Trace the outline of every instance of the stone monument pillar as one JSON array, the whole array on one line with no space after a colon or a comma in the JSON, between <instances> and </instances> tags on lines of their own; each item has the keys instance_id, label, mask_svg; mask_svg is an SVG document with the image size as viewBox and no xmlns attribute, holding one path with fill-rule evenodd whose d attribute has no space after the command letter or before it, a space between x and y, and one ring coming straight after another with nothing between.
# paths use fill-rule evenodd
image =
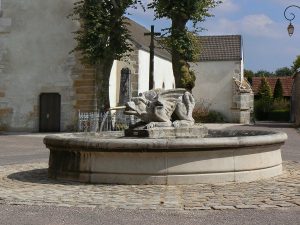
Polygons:
<instances>
[{"instance_id":1,"label":"stone monument pillar","mask_svg":"<svg viewBox=\"0 0 300 225\"><path fill-rule=\"evenodd\" d=\"M119 100L119 105L123 106L128 102L130 101L131 97L131 89L130 74L131 74L129 69L127 68L123 68L121 71L120 87Z\"/></svg>"}]
</instances>

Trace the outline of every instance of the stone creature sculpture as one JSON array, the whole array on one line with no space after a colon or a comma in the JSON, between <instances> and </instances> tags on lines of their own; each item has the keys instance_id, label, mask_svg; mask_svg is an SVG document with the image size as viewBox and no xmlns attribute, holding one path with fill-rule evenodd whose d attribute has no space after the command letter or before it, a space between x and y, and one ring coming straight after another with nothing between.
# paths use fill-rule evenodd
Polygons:
<instances>
[{"instance_id":1,"label":"stone creature sculpture","mask_svg":"<svg viewBox=\"0 0 300 225\"><path fill-rule=\"evenodd\" d=\"M132 100L126 104L126 108L124 113L128 115L134 115L141 119L141 122L137 123L134 127L141 127L149 129L155 127L182 127L191 126L194 124L194 120L192 114L195 104L195 100L191 93L183 89L172 89L168 90L158 89L154 89L142 93L137 97L132 98Z\"/></svg>"}]
</instances>

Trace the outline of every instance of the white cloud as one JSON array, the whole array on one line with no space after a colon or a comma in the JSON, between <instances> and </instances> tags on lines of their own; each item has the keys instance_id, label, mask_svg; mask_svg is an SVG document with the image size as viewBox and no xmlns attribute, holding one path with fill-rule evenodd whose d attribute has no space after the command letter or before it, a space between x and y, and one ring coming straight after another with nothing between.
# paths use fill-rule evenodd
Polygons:
<instances>
[{"instance_id":1,"label":"white cloud","mask_svg":"<svg viewBox=\"0 0 300 225\"><path fill-rule=\"evenodd\" d=\"M278 27L276 23L272 21L272 19L267 16L263 14L260 14L256 15L249 15L244 17L241 22L241 29L245 32L251 35L256 36L272 37L275 38L281 36L281 31L280 33L278 29L275 29Z\"/></svg>"},{"instance_id":2,"label":"white cloud","mask_svg":"<svg viewBox=\"0 0 300 225\"><path fill-rule=\"evenodd\" d=\"M239 20L235 20L235 21L223 18L218 20L217 22L207 24L208 33L213 34L244 34L255 37L265 37L277 39L283 36L282 28L281 24L274 22L271 18L266 15L262 14L255 14L251 15L248 15Z\"/></svg>"},{"instance_id":3,"label":"white cloud","mask_svg":"<svg viewBox=\"0 0 300 225\"><path fill-rule=\"evenodd\" d=\"M145 9L145 12L144 9L139 4L135 5L138 7L136 9L132 8L129 8L127 11L128 13L134 17L136 16L141 17L146 20L151 20L151 22L154 18L154 10L150 9L147 9L147 5L153 0L141 0L142 3Z\"/></svg>"},{"instance_id":4,"label":"white cloud","mask_svg":"<svg viewBox=\"0 0 300 225\"><path fill-rule=\"evenodd\" d=\"M223 0L222 3L215 8L214 11L215 14L222 14L235 12L239 10L240 9L238 5L233 2L233 0Z\"/></svg>"}]
</instances>

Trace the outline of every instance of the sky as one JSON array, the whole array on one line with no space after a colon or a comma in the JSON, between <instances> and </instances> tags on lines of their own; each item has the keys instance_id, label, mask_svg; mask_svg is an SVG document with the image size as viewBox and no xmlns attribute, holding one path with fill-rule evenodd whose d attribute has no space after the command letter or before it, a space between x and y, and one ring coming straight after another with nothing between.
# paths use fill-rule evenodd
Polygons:
<instances>
[{"instance_id":1,"label":"sky","mask_svg":"<svg viewBox=\"0 0 300 225\"><path fill-rule=\"evenodd\" d=\"M300 53L300 9L293 7L288 12L288 16L290 11L295 14L295 18L292 22L296 30L291 38L286 31L289 23L284 16L284 11L287 6L292 5L298 5L300 8L300 0L223 0L223 2L215 8L209 11L215 16L208 18L198 26L205 28L199 35L242 35L244 55L245 68L255 72L259 70L265 70L273 72L280 68L292 66L293 62ZM149 10L143 11L140 7L136 10L130 10L131 15L129 17L141 24L150 30L150 25L155 25L156 32L170 25L170 21L164 19L158 20L153 20L154 16L153 11ZM142 0L145 5L152 0Z\"/></svg>"}]
</instances>

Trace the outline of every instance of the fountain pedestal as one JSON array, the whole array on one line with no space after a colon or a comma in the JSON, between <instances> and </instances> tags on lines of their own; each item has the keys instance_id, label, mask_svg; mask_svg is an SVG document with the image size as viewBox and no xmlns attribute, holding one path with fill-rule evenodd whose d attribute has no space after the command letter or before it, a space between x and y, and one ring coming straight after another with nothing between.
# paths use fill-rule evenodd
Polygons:
<instances>
[{"instance_id":1,"label":"fountain pedestal","mask_svg":"<svg viewBox=\"0 0 300 225\"><path fill-rule=\"evenodd\" d=\"M166 138L202 138L208 135L208 128L200 124L199 124L191 126L187 127L158 127L147 129L138 129L140 128L132 129L126 129L125 132L125 137L147 138L161 139Z\"/></svg>"}]
</instances>

